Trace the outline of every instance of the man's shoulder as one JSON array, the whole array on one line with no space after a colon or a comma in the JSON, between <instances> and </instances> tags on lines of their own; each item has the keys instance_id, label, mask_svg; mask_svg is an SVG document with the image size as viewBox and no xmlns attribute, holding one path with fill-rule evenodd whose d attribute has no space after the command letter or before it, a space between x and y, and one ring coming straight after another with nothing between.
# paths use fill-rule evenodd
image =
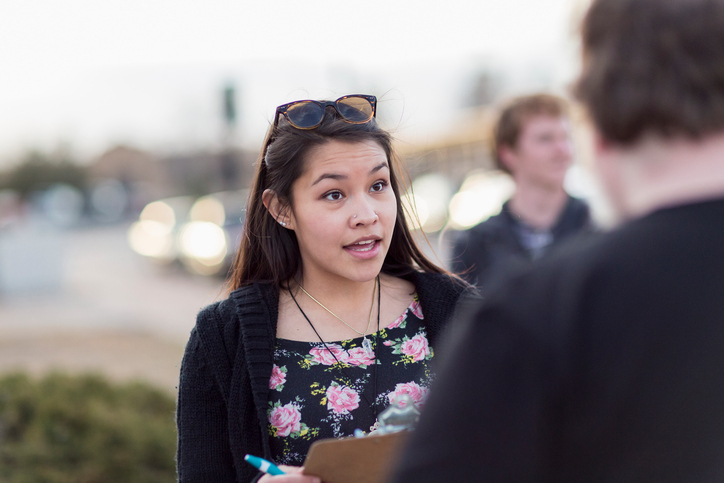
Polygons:
<instances>
[{"instance_id":1,"label":"man's shoulder","mask_svg":"<svg viewBox=\"0 0 724 483\"><path fill-rule=\"evenodd\" d=\"M588 214L590 210L590 207L588 203L585 199L581 198L568 194L569 204L571 206L572 210L578 213L584 213Z\"/></svg>"},{"instance_id":2,"label":"man's shoulder","mask_svg":"<svg viewBox=\"0 0 724 483\"><path fill-rule=\"evenodd\" d=\"M456 244L466 244L470 243L479 244L482 242L499 237L500 233L510 229L509 224L502 212L492 216L480 223L466 230L458 232L456 239Z\"/></svg>"},{"instance_id":3,"label":"man's shoulder","mask_svg":"<svg viewBox=\"0 0 724 483\"><path fill-rule=\"evenodd\" d=\"M584 199L578 198L568 195L568 202L565 207L563 214L554 230L566 232L583 230L593 228L593 223L590 206Z\"/></svg>"},{"instance_id":4,"label":"man's shoulder","mask_svg":"<svg viewBox=\"0 0 724 483\"><path fill-rule=\"evenodd\" d=\"M640 333L656 329L668 315L678 313L684 306L705 310L711 298L707 299L707 288L721 285L721 272L711 261L724 259L724 249L720 243L724 230L716 225L714 212L696 218L694 210L681 208L631 221L606 233L595 234L565 246L528 266L510 272L485 294L485 301L475 308L470 323L481 328L481 335L492 326L530 342L548 355L573 356L569 351L572 347L597 347L603 352L610 350L601 344L600 334L623 334L633 327ZM701 303L694 303L695 294L702 294ZM724 202L720 213L724 213Z\"/></svg>"},{"instance_id":5,"label":"man's shoulder","mask_svg":"<svg viewBox=\"0 0 724 483\"><path fill-rule=\"evenodd\" d=\"M521 270L521 275L532 277L564 278L573 271L584 271L589 272L594 271L599 267L606 265L616 258L629 256L629 252L638 249L631 243L635 237L626 229L617 229L607 232L595 232L586 237L565 242L546 256Z\"/></svg>"},{"instance_id":6,"label":"man's shoulder","mask_svg":"<svg viewBox=\"0 0 724 483\"><path fill-rule=\"evenodd\" d=\"M573 300L579 292L585 290L585 286L599 272L601 267L606 267L611 259L619 255L619 247L625 247L625 243L619 243L620 233L608 233L606 234L595 234L565 246L532 263L518 265L505 273L486 294L488 300L492 303L508 304L515 307L516 312L539 312L540 316L549 312L549 308L563 300Z\"/></svg>"},{"instance_id":7,"label":"man's shoulder","mask_svg":"<svg viewBox=\"0 0 724 483\"><path fill-rule=\"evenodd\" d=\"M585 303L587 295L612 283L621 285L637 283L638 278L634 279L627 275L632 264L637 263L646 247L655 235L649 232L645 224L639 221L625 225L605 233L593 233L584 238L566 243L540 260L528 265L522 265L509 273L496 286L495 290L489 293L490 298L502 303L517 305L519 310L539 311L545 313L566 304L580 304Z\"/></svg>"},{"instance_id":8,"label":"man's shoulder","mask_svg":"<svg viewBox=\"0 0 724 483\"><path fill-rule=\"evenodd\" d=\"M499 213L466 230L459 232L457 240L467 243L472 242L480 243L489 240L496 240L502 236L512 234L514 223L506 205L505 204ZM586 201L569 195L565 210L560 221L564 229L571 230L577 230L588 226L592 224L590 206Z\"/></svg>"},{"instance_id":9,"label":"man's shoulder","mask_svg":"<svg viewBox=\"0 0 724 483\"><path fill-rule=\"evenodd\" d=\"M496 232L500 230L508 227L510 223L505 213L503 211L490 217L469 229L468 232L472 234L478 234L482 235Z\"/></svg>"}]
</instances>

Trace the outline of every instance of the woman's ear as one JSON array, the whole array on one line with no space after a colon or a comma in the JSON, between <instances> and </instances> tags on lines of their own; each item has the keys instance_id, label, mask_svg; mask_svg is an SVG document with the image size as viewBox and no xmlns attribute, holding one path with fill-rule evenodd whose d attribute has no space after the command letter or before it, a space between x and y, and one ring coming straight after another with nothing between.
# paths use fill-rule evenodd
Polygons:
<instances>
[{"instance_id":1,"label":"woman's ear","mask_svg":"<svg viewBox=\"0 0 724 483\"><path fill-rule=\"evenodd\" d=\"M293 229L291 217L288 214L288 207L282 203L275 191L267 188L263 193L262 198L262 202L273 218L282 226L289 229Z\"/></svg>"}]
</instances>

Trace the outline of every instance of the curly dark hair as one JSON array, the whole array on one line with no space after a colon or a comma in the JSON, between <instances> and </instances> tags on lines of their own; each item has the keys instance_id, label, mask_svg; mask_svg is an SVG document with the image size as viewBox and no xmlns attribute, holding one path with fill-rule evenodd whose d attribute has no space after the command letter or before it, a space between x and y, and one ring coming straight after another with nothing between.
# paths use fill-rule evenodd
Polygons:
<instances>
[{"instance_id":1,"label":"curly dark hair","mask_svg":"<svg viewBox=\"0 0 724 483\"><path fill-rule=\"evenodd\" d=\"M724 2L720 0L594 0L582 24L583 70L574 90L576 97L586 105L595 124L606 139L622 144L632 144L646 134L654 133L668 137L679 136L698 138L724 128Z\"/></svg>"}]
</instances>

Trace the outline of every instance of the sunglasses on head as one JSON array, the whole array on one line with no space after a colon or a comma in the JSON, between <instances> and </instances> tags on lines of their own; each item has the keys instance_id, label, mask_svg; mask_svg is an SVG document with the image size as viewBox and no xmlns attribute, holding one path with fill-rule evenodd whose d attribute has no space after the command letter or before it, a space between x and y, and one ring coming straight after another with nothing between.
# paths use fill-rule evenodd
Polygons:
<instances>
[{"instance_id":1,"label":"sunglasses on head","mask_svg":"<svg viewBox=\"0 0 724 483\"><path fill-rule=\"evenodd\" d=\"M363 124L369 122L376 114L376 97L371 95L349 95L341 97L334 101L325 101L303 100L291 102L277 107L276 112L274 126L278 124L279 116L283 115L294 128L307 130L315 128L322 124L329 106L334 108L340 119L353 124Z\"/></svg>"}]
</instances>

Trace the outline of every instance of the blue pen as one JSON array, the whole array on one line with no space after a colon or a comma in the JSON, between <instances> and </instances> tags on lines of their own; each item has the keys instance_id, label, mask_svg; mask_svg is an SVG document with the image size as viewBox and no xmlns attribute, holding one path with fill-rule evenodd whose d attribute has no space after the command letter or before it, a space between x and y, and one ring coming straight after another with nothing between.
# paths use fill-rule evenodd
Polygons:
<instances>
[{"instance_id":1,"label":"blue pen","mask_svg":"<svg viewBox=\"0 0 724 483\"><path fill-rule=\"evenodd\" d=\"M273 463L269 461L262 458L247 454L243 459L261 471L268 474L273 475L283 475L286 473L283 471Z\"/></svg>"}]
</instances>

